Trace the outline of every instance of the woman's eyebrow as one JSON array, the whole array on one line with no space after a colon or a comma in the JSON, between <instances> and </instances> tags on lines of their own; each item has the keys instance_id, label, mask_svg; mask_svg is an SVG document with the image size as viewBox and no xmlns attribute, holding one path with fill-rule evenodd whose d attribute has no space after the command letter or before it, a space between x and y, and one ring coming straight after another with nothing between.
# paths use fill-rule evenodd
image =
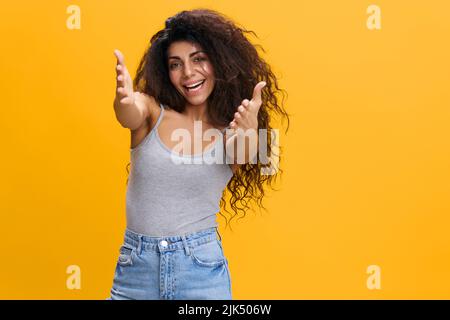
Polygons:
<instances>
[{"instance_id":1,"label":"woman's eyebrow","mask_svg":"<svg viewBox=\"0 0 450 320\"><path fill-rule=\"evenodd\" d=\"M200 50L189 54L189 57L191 57L196 54L199 53L205 53L204 51ZM167 59L177 59L181 60L182 59L178 56L171 56Z\"/></svg>"}]
</instances>

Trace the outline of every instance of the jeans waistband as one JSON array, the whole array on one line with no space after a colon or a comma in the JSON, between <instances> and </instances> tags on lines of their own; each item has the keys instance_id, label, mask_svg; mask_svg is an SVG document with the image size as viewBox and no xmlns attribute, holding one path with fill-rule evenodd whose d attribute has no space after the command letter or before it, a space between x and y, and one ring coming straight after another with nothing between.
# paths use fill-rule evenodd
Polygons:
<instances>
[{"instance_id":1,"label":"jeans waistband","mask_svg":"<svg viewBox=\"0 0 450 320\"><path fill-rule=\"evenodd\" d=\"M190 254L190 248L212 241L216 240L216 231L220 238L220 236L216 227L212 227L200 231L183 235L160 237L154 237L137 233L127 228L125 231L124 242L136 249L137 253L140 254L142 250L146 250L161 252L180 250L185 250L188 255Z\"/></svg>"}]
</instances>

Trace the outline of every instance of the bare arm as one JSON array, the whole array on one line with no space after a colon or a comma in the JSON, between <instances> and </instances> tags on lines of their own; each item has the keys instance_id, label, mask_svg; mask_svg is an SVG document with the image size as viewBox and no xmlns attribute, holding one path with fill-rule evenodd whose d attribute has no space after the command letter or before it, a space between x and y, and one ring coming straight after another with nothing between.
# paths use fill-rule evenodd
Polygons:
<instances>
[{"instance_id":1,"label":"bare arm","mask_svg":"<svg viewBox=\"0 0 450 320\"><path fill-rule=\"evenodd\" d=\"M262 103L261 92L266 83L267 82L261 81L254 87L252 100L244 99L234 115L234 119L230 123L230 130L226 130L226 134L224 136L224 141L226 152L232 149L233 161L231 167L234 174L240 165L251 162L255 163L258 151L259 144L258 125L258 113ZM241 140L243 148L238 148L238 139Z\"/></svg>"},{"instance_id":2,"label":"bare arm","mask_svg":"<svg viewBox=\"0 0 450 320\"><path fill-rule=\"evenodd\" d=\"M143 94L133 91L133 85L131 77L124 62L124 55L118 50L114 50L114 53L117 58L116 73L117 71L117 84L116 95L113 103L116 117L120 124L125 128L129 128L130 130L134 130L140 127L149 115L149 108L145 102L146 100Z\"/></svg>"}]
</instances>

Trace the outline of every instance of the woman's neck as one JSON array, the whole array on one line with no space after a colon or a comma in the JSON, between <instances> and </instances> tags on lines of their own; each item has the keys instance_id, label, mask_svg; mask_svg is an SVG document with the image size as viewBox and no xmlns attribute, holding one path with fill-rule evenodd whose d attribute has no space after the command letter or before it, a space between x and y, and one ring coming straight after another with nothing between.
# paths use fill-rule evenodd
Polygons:
<instances>
[{"instance_id":1,"label":"woman's neck","mask_svg":"<svg viewBox=\"0 0 450 320\"><path fill-rule=\"evenodd\" d=\"M184 111L183 114L190 122L199 121L206 122L204 123L209 123L208 115L207 110L207 106L206 102L200 105L191 105L187 103Z\"/></svg>"}]
</instances>

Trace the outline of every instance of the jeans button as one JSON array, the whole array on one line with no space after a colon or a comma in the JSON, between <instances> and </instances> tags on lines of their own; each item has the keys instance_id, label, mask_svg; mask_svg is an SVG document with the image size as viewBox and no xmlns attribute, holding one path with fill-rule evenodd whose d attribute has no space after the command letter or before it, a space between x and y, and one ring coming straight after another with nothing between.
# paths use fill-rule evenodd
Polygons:
<instances>
[{"instance_id":1,"label":"jeans button","mask_svg":"<svg viewBox=\"0 0 450 320\"><path fill-rule=\"evenodd\" d=\"M166 247L168 244L168 242L164 240L163 239L160 243L162 247Z\"/></svg>"}]
</instances>

